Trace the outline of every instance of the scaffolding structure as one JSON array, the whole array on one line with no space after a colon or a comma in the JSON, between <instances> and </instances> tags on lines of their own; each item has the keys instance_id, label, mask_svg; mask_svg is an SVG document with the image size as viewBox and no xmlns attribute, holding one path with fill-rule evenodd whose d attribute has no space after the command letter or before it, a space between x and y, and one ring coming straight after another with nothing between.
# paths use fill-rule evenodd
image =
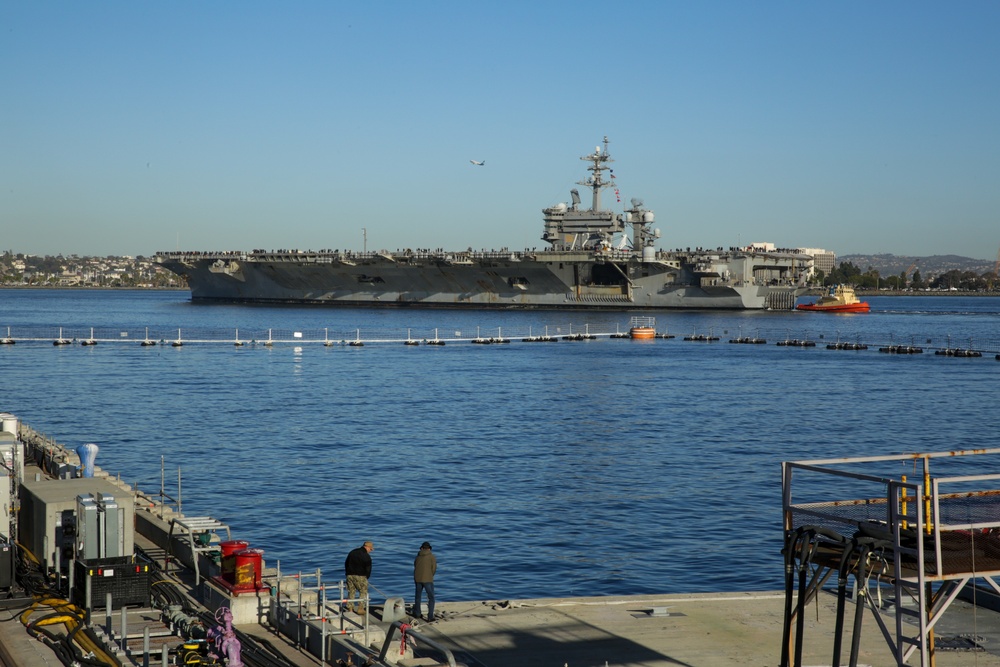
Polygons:
<instances>
[{"instance_id":1,"label":"scaffolding structure","mask_svg":"<svg viewBox=\"0 0 1000 667\"><path fill-rule=\"evenodd\" d=\"M851 635L850 665L857 664L862 617L869 609L899 666L918 653L921 667L931 667L934 653L934 626L966 585L982 580L1000 594L996 578L1000 573L1000 448L788 462L782 463L785 583L785 609L781 666L801 666L805 605L836 575L837 613L832 665L840 666L844 636ZM853 632L845 632L848 600L854 605Z\"/></svg>"}]
</instances>

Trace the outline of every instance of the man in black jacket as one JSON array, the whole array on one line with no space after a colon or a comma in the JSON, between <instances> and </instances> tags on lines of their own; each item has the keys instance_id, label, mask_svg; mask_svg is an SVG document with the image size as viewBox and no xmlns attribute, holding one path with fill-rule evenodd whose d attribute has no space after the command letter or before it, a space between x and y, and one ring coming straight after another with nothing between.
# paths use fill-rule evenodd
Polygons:
<instances>
[{"instance_id":1,"label":"man in black jacket","mask_svg":"<svg viewBox=\"0 0 1000 667\"><path fill-rule=\"evenodd\" d=\"M368 597L368 581L371 575L372 561L370 554L374 549L372 541L365 541L362 546L352 550L348 555L345 561L345 569L347 588L347 601L345 607L359 614L367 612L366 601ZM358 604L351 606L356 592L358 596Z\"/></svg>"}]
</instances>

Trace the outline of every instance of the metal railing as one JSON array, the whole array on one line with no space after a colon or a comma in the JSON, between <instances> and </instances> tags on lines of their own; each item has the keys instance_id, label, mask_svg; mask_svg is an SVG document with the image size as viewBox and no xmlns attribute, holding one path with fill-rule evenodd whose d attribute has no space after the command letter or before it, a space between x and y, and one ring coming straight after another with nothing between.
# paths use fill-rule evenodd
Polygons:
<instances>
[{"instance_id":1,"label":"metal railing","mask_svg":"<svg viewBox=\"0 0 1000 667\"><path fill-rule=\"evenodd\" d=\"M351 600L346 597L346 583L341 579L332 584L324 583L321 568L311 573L298 572L293 575L282 575L279 560L270 610L270 621L275 628L293 641L297 647L307 650L326 664L331 639L338 639L360 635L363 639L362 645L367 647L370 643L370 621L369 616L371 600L369 595ZM345 609L356 604L364 605L365 613L360 614L360 624L346 617ZM291 593L285 584L294 580ZM338 595L334 598L328 597L331 590ZM318 643L312 634L318 629Z\"/></svg>"}]
</instances>

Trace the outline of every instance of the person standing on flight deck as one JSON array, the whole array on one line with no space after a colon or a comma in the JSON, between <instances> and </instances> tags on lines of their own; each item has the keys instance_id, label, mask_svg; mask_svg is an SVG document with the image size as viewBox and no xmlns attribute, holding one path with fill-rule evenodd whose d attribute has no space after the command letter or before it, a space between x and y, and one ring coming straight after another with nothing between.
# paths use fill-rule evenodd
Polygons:
<instances>
[{"instance_id":1,"label":"person standing on flight deck","mask_svg":"<svg viewBox=\"0 0 1000 667\"><path fill-rule=\"evenodd\" d=\"M350 551L345 561L345 569L347 588L347 601L344 606L358 614L367 612L366 601L368 594L368 581L371 575L372 561L370 554L374 549L372 541L365 541L362 546ZM356 592L359 598L358 604L351 606Z\"/></svg>"},{"instance_id":2,"label":"person standing on flight deck","mask_svg":"<svg viewBox=\"0 0 1000 667\"><path fill-rule=\"evenodd\" d=\"M437 565L435 556L432 552L431 544L426 541L422 544L414 562L415 602L413 612L414 616L419 618L421 614L421 604L422 592L426 590L428 601L428 613L426 617L427 621L434 621L435 598L433 581Z\"/></svg>"}]
</instances>

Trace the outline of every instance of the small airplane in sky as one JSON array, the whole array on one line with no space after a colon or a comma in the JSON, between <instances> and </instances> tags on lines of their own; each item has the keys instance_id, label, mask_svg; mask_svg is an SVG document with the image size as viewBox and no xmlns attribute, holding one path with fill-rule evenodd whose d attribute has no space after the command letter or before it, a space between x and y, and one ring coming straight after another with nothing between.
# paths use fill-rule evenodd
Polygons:
<instances>
[{"instance_id":1,"label":"small airplane in sky","mask_svg":"<svg viewBox=\"0 0 1000 667\"><path fill-rule=\"evenodd\" d=\"M474 160L470 160L470 161L473 165L480 166L484 166L485 164L485 160L481 161Z\"/></svg>"}]
</instances>

